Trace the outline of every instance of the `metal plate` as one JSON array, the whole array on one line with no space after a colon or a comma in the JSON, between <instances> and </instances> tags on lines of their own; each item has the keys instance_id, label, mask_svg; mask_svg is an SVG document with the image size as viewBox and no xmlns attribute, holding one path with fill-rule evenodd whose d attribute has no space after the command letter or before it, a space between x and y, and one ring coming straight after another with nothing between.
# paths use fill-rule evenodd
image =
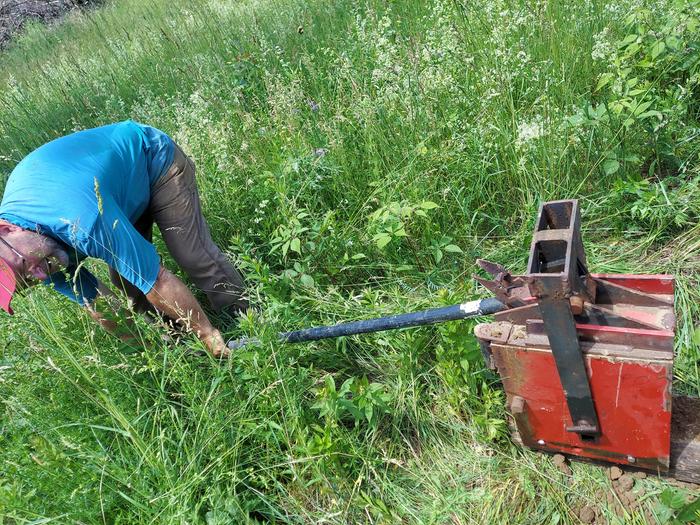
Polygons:
<instances>
[{"instance_id":1,"label":"metal plate","mask_svg":"<svg viewBox=\"0 0 700 525\"><path fill-rule=\"evenodd\" d=\"M601 433L595 443L584 441L578 434L565 431L572 422L562 390L552 352L492 342L491 347L493 358L501 376L507 395L509 407L517 406L513 414L524 444L532 448L575 455L662 471L669 468L670 447L672 359L647 360L619 359L586 353L585 364L599 421Z\"/></svg>"}]
</instances>

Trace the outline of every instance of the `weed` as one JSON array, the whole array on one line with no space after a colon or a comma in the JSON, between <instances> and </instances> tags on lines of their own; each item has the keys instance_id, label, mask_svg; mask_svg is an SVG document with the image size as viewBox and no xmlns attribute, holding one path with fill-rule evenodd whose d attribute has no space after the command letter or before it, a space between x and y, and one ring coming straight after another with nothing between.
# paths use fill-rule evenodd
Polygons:
<instances>
[{"instance_id":1,"label":"weed","mask_svg":"<svg viewBox=\"0 0 700 525\"><path fill-rule=\"evenodd\" d=\"M214 238L243 269L256 307L227 336L256 335L262 342L221 365L190 355L202 346L193 338L164 343L161 329L137 318L132 347L112 339L96 328L88 316L45 288L18 299L15 318L0 318L0 521L43 523L578 523L575 508L602 504L595 495L609 483L597 467L576 464L567 480L546 459L509 442L502 388L485 368L468 322L290 346L279 345L275 332L474 300L480 293L468 278L479 255L524 270L534 215L541 200L580 198L591 271L674 273L677 277L678 331L674 389L687 394L700 394L700 258L698 170L698 32L696 0L550 1L408 1L123 0L71 17L57 27L30 29L0 56L0 175L6 178L25 153L60 134L130 117L164 129L194 158L203 207ZM649 478L645 509L682 521L693 510L667 494L665 482ZM106 280L106 268L91 262L91 269Z\"/></svg>"}]
</instances>

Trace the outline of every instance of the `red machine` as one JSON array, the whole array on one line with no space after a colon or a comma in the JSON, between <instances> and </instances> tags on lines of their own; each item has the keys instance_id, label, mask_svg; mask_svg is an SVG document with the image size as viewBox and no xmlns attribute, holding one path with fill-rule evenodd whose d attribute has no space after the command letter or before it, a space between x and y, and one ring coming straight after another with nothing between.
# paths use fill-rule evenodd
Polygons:
<instances>
[{"instance_id":1,"label":"red machine","mask_svg":"<svg viewBox=\"0 0 700 525\"><path fill-rule=\"evenodd\" d=\"M555 201L541 205L533 237L527 275L515 277L498 265L480 260L481 267L494 276L494 280L477 279L494 293L508 308L495 314L495 322L478 325L475 330L488 364L497 369L502 379L514 425L522 443L531 448L630 465L660 472L669 471L671 453L672 376L674 331L674 278L667 275L596 275L588 272L580 234L580 215L577 201Z\"/></svg>"},{"instance_id":2,"label":"red machine","mask_svg":"<svg viewBox=\"0 0 700 525\"><path fill-rule=\"evenodd\" d=\"M475 330L488 365L500 372L517 437L527 447L633 466L670 474L681 480L700 483L700 398L671 397L674 335L674 278L666 275L595 275L588 272L580 231L580 214L577 200L546 202L540 208L532 242L527 275L513 276L502 266L484 261L476 261L493 279L487 280L476 277L495 297L417 312L279 333L278 342L293 343L418 326L494 314L496 321L478 325ZM244 338L227 343L232 351L260 341L255 338Z\"/></svg>"}]
</instances>

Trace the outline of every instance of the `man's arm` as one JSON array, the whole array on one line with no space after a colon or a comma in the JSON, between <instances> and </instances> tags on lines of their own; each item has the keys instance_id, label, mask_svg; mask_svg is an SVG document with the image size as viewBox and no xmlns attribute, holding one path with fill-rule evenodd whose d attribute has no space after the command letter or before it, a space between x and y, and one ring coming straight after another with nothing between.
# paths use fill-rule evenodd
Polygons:
<instances>
[{"instance_id":1,"label":"man's arm","mask_svg":"<svg viewBox=\"0 0 700 525\"><path fill-rule=\"evenodd\" d=\"M196 299L184 283L176 276L161 265L156 282L145 298L158 309L174 319L184 321L202 341L214 357L228 357L229 352L220 332L214 328Z\"/></svg>"},{"instance_id":2,"label":"man's arm","mask_svg":"<svg viewBox=\"0 0 700 525\"><path fill-rule=\"evenodd\" d=\"M90 316L94 320L103 328L111 334L117 337L125 343L134 343L138 339L134 333L134 330L125 331L120 329L118 324L97 309L97 299L101 297L107 302L112 313L116 316L122 311L122 308L115 305L113 301L118 300L116 295L106 286L97 279L97 295L93 301L84 305ZM129 329L134 327L132 318L126 315L126 321Z\"/></svg>"}]
</instances>

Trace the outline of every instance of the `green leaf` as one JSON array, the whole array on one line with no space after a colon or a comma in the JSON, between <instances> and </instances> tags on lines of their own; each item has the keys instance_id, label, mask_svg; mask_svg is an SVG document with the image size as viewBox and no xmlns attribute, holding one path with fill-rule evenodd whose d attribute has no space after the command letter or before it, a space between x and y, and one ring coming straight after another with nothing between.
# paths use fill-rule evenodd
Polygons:
<instances>
[{"instance_id":1,"label":"green leaf","mask_svg":"<svg viewBox=\"0 0 700 525\"><path fill-rule=\"evenodd\" d=\"M299 254L301 254L300 240L297 236L291 240L290 245L290 249L295 252Z\"/></svg>"},{"instance_id":2,"label":"green leaf","mask_svg":"<svg viewBox=\"0 0 700 525\"><path fill-rule=\"evenodd\" d=\"M621 47L629 44L637 40L638 35L636 34L630 34L625 37L621 43Z\"/></svg>"},{"instance_id":3,"label":"green leaf","mask_svg":"<svg viewBox=\"0 0 700 525\"><path fill-rule=\"evenodd\" d=\"M653 116L659 118L657 119L661 120L663 119L663 115L661 112L654 110L650 110L645 112L638 115L639 120Z\"/></svg>"},{"instance_id":4,"label":"green leaf","mask_svg":"<svg viewBox=\"0 0 700 525\"><path fill-rule=\"evenodd\" d=\"M652 47L651 52L651 57L654 58L658 57L665 49L666 45L663 41L659 41Z\"/></svg>"},{"instance_id":5,"label":"green leaf","mask_svg":"<svg viewBox=\"0 0 700 525\"><path fill-rule=\"evenodd\" d=\"M373 407L370 403L365 409L365 414L367 421L371 424L372 422L374 411Z\"/></svg>"},{"instance_id":6,"label":"green leaf","mask_svg":"<svg viewBox=\"0 0 700 525\"><path fill-rule=\"evenodd\" d=\"M691 337L693 344L698 345L700 346L700 325L699 325L697 326L696 326Z\"/></svg>"},{"instance_id":7,"label":"green leaf","mask_svg":"<svg viewBox=\"0 0 700 525\"><path fill-rule=\"evenodd\" d=\"M267 423L270 428L274 430L277 430L283 432L284 430L284 428L280 425L270 420L267 420Z\"/></svg>"},{"instance_id":8,"label":"green leaf","mask_svg":"<svg viewBox=\"0 0 700 525\"><path fill-rule=\"evenodd\" d=\"M418 206L421 208L427 210L435 209L440 207L439 205L431 201L424 201Z\"/></svg>"},{"instance_id":9,"label":"green leaf","mask_svg":"<svg viewBox=\"0 0 700 525\"><path fill-rule=\"evenodd\" d=\"M652 102L653 101L647 101L639 104L634 108L633 115L636 116L645 111L651 106Z\"/></svg>"},{"instance_id":10,"label":"green leaf","mask_svg":"<svg viewBox=\"0 0 700 525\"><path fill-rule=\"evenodd\" d=\"M449 244L443 248L446 252L455 253L463 253L463 250L458 246L453 244Z\"/></svg>"},{"instance_id":11,"label":"green leaf","mask_svg":"<svg viewBox=\"0 0 700 525\"><path fill-rule=\"evenodd\" d=\"M639 50L641 46L637 43L632 43L634 44L629 45L626 50L626 56L629 57L635 53Z\"/></svg>"},{"instance_id":12,"label":"green leaf","mask_svg":"<svg viewBox=\"0 0 700 525\"><path fill-rule=\"evenodd\" d=\"M614 75L611 73L603 73L600 77L594 91L598 91L599 90L608 84L614 79Z\"/></svg>"},{"instance_id":13,"label":"green leaf","mask_svg":"<svg viewBox=\"0 0 700 525\"><path fill-rule=\"evenodd\" d=\"M381 249L385 247L392 239L392 238L389 234L385 233L381 233L374 236L374 240L376 243L378 248Z\"/></svg>"},{"instance_id":14,"label":"green leaf","mask_svg":"<svg viewBox=\"0 0 700 525\"><path fill-rule=\"evenodd\" d=\"M667 507L673 509L678 509L682 508L685 504L685 497L682 493L678 491L673 489L667 488L660 494L659 498L662 503Z\"/></svg>"},{"instance_id":15,"label":"green leaf","mask_svg":"<svg viewBox=\"0 0 700 525\"><path fill-rule=\"evenodd\" d=\"M443 253L442 252L439 248L436 248L434 254L436 262L436 263L440 263L443 257Z\"/></svg>"},{"instance_id":16,"label":"green leaf","mask_svg":"<svg viewBox=\"0 0 700 525\"><path fill-rule=\"evenodd\" d=\"M611 101L608 106L613 115L619 115L622 111L624 109L624 105L620 102L616 100L615 101Z\"/></svg>"},{"instance_id":17,"label":"green leaf","mask_svg":"<svg viewBox=\"0 0 700 525\"><path fill-rule=\"evenodd\" d=\"M586 122L586 120L582 115L578 114L570 116L566 119L570 124L574 126L578 126Z\"/></svg>"},{"instance_id":18,"label":"green leaf","mask_svg":"<svg viewBox=\"0 0 700 525\"><path fill-rule=\"evenodd\" d=\"M282 246L282 251L283 257L286 257L286 255L289 249L290 245L290 241L286 241Z\"/></svg>"},{"instance_id":19,"label":"green leaf","mask_svg":"<svg viewBox=\"0 0 700 525\"><path fill-rule=\"evenodd\" d=\"M680 509L676 517L681 523L697 523L696 519L697 520L700 516L700 497L694 501L686 505Z\"/></svg>"},{"instance_id":20,"label":"green leaf","mask_svg":"<svg viewBox=\"0 0 700 525\"><path fill-rule=\"evenodd\" d=\"M300 279L302 284L307 287L312 288L314 287L315 283L314 279L309 275L307 274L302 274L301 278Z\"/></svg>"},{"instance_id":21,"label":"green leaf","mask_svg":"<svg viewBox=\"0 0 700 525\"><path fill-rule=\"evenodd\" d=\"M602 165L603 170L606 175L611 175L617 172L620 167L620 162L615 159L606 159Z\"/></svg>"},{"instance_id":22,"label":"green leaf","mask_svg":"<svg viewBox=\"0 0 700 525\"><path fill-rule=\"evenodd\" d=\"M667 47L672 50L677 50L680 48L681 40L677 37L676 37L672 35L666 37L665 42ZM688 29L690 29L689 25L688 24Z\"/></svg>"}]
</instances>

